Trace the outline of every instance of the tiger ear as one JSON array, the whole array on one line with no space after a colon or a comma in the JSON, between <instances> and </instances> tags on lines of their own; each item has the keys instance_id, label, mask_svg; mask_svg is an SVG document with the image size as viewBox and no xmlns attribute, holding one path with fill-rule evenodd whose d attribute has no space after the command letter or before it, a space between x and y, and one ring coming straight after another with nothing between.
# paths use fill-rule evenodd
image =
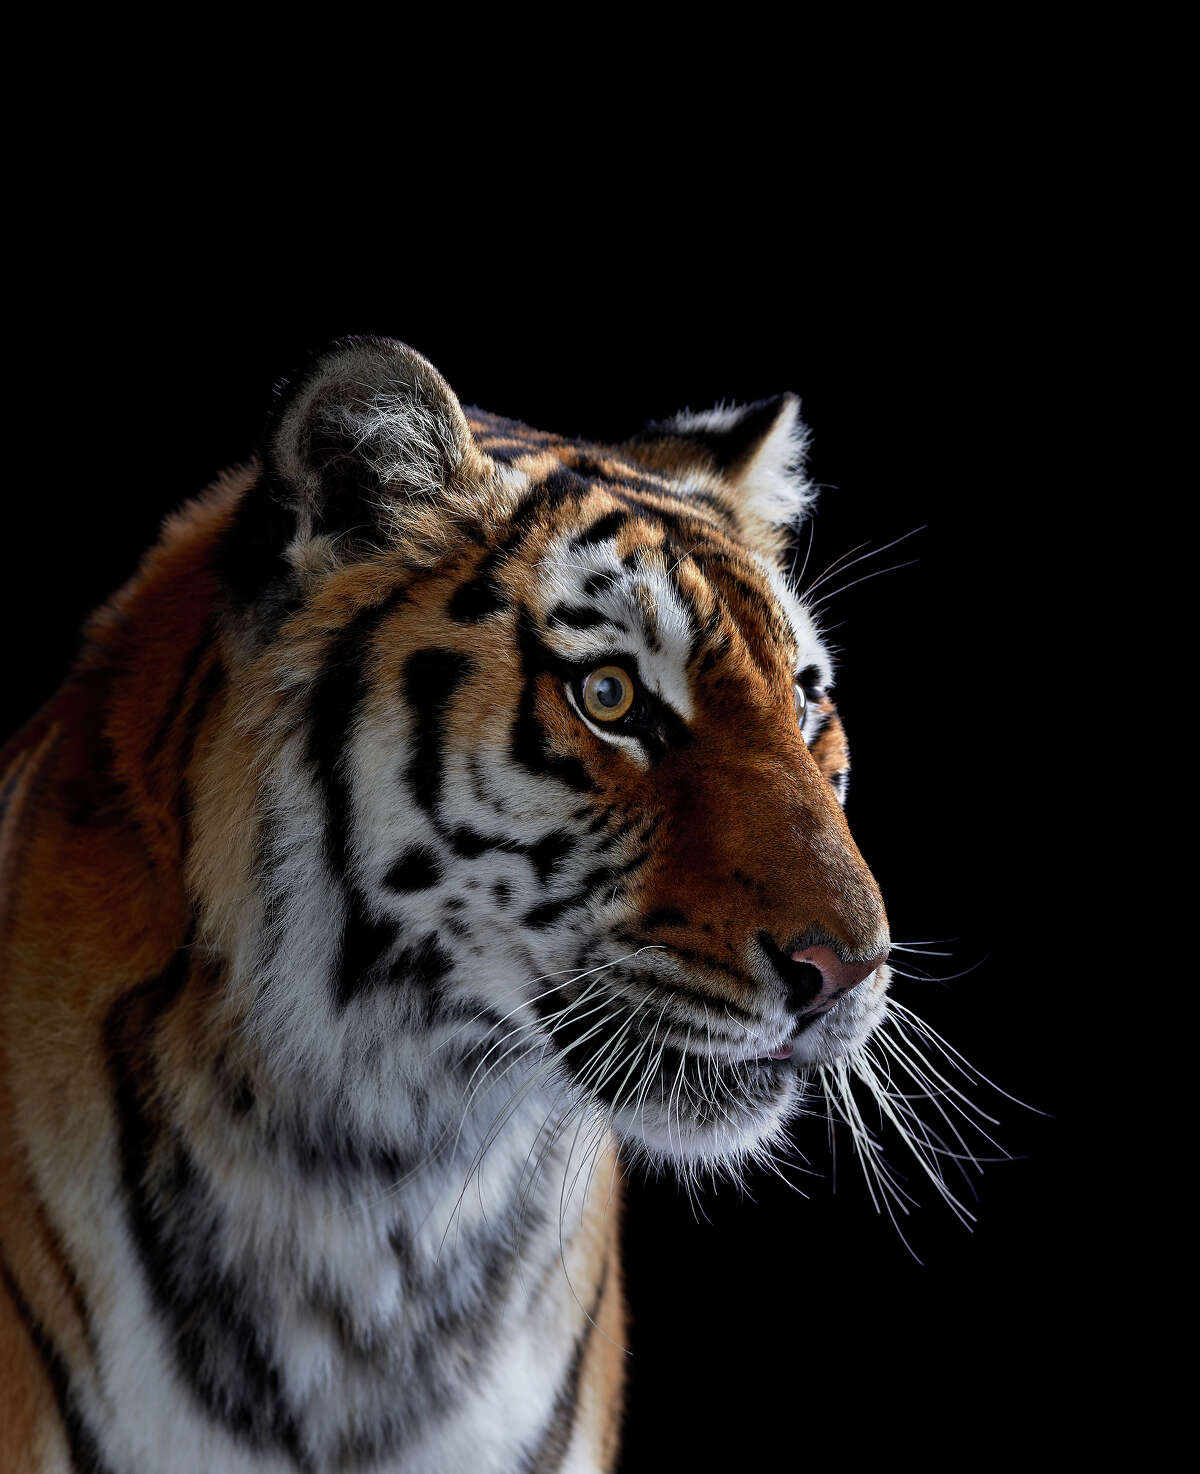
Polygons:
<instances>
[{"instance_id":1,"label":"tiger ear","mask_svg":"<svg viewBox=\"0 0 1200 1474\"><path fill-rule=\"evenodd\" d=\"M749 530L778 530L801 523L815 501L815 489L804 473L809 434L800 417L800 402L796 394L786 393L744 406L719 406L704 412L683 411L669 420L651 423L629 446L639 459L684 480L698 474L707 493L715 494L749 523Z\"/></svg>"},{"instance_id":2,"label":"tiger ear","mask_svg":"<svg viewBox=\"0 0 1200 1474\"><path fill-rule=\"evenodd\" d=\"M457 397L429 362L405 344L387 338L340 339L318 354L282 390L263 437L263 468L269 491L297 514L299 535L347 534L373 543L394 512L396 502L436 496L453 483L472 446L471 434Z\"/></svg>"},{"instance_id":3,"label":"tiger ear","mask_svg":"<svg viewBox=\"0 0 1200 1474\"><path fill-rule=\"evenodd\" d=\"M303 560L301 549L322 537L329 557L341 561L390 545L402 527L446 502L483 464L456 396L429 362L402 342L382 338L360 337L339 339L314 356L280 388L260 444L261 475L243 499L227 551L225 574L240 602L250 602Z\"/></svg>"}]
</instances>

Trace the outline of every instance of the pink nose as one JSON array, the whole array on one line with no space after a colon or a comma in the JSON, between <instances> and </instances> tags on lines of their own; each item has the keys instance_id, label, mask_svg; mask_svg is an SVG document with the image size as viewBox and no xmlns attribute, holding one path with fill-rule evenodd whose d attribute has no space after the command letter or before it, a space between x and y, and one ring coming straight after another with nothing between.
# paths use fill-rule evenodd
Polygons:
<instances>
[{"instance_id":1,"label":"pink nose","mask_svg":"<svg viewBox=\"0 0 1200 1474\"><path fill-rule=\"evenodd\" d=\"M886 962L890 952L886 949L870 960L843 962L828 945L816 945L792 954L792 960L807 963L818 969L822 977L822 987L818 998L813 1001L815 1007L826 1009L869 976Z\"/></svg>"}]
</instances>

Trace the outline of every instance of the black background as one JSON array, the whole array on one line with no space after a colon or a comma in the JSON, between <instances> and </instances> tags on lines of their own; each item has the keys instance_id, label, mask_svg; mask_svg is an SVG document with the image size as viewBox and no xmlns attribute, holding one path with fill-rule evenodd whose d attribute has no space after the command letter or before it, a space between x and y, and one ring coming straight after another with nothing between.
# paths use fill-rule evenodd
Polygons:
<instances>
[{"instance_id":1,"label":"black background","mask_svg":"<svg viewBox=\"0 0 1200 1474\"><path fill-rule=\"evenodd\" d=\"M632 1182L627 1200L627 1271L633 1314L625 1469L794 1466L829 1438L864 1460L877 1445L938 1462L1028 1437L1061 1398L1062 1378L1083 1342L1080 1251L1089 1234L1078 1188L1079 1105L1064 1075L1073 1002L1042 942L1063 863L1054 792L1059 755L1044 698L1045 571L1074 493L1057 472L1055 367L1067 349L1052 265L1029 258L984 202L958 203L933 219L873 218L855 232L830 220L819 259L786 231L749 232L734 249L621 216L510 241L464 251L396 230L347 261L295 255L282 232L262 251L255 220L150 217L115 238L51 247L24 282L18 474L9 495L7 732L58 684L85 614L130 573L166 510L251 450L273 381L328 337L369 331L405 338L438 365L462 399L547 429L611 440L676 409L796 390L814 435L811 471L821 485L808 577L864 540L871 548L923 529L837 582L917 559L839 594L830 605L841 666L837 692L854 759L847 814L881 885L898 941L953 938L930 971L967 974L948 983L896 981L896 995L923 1014L990 1077L1044 1115L980 1090L1000 1143L1018 1159L988 1166L977 1185L977 1230L968 1234L914 1175L921 1206L903 1225L919 1264L871 1204L843 1140L834 1194L822 1131L801 1137L816 1177L794 1176L808 1200L767 1178L705 1196L701 1220L674 1184ZM1059 1416L1040 1442L1070 1437Z\"/></svg>"}]
</instances>

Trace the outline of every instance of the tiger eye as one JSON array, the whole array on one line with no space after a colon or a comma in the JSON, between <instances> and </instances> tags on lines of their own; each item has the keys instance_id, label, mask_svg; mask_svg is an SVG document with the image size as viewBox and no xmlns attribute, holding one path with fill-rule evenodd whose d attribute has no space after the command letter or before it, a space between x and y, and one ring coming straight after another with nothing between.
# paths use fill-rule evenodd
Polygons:
<instances>
[{"instance_id":1,"label":"tiger eye","mask_svg":"<svg viewBox=\"0 0 1200 1474\"><path fill-rule=\"evenodd\" d=\"M803 726L807 710L807 696L802 686L798 682L794 686L794 697L796 714L798 723Z\"/></svg>"},{"instance_id":2,"label":"tiger eye","mask_svg":"<svg viewBox=\"0 0 1200 1474\"><path fill-rule=\"evenodd\" d=\"M583 702L588 715L597 721L609 723L619 720L628 712L634 700L635 688L633 678L622 668L614 666L602 666L591 672L583 685Z\"/></svg>"}]
</instances>

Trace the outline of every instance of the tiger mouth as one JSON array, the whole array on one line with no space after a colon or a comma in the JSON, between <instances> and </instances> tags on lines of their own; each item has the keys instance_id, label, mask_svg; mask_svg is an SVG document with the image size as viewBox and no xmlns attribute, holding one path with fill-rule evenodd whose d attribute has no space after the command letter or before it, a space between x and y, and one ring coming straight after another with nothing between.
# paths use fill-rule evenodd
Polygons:
<instances>
[{"instance_id":1,"label":"tiger mouth","mask_svg":"<svg viewBox=\"0 0 1200 1474\"><path fill-rule=\"evenodd\" d=\"M643 1075L631 1102L637 1110L648 1106L703 1122L733 1107L753 1109L757 1105L773 1106L787 1093L796 1077L791 1051L776 1050L767 1055L737 1058L671 1048ZM627 1103L615 1098L618 1107Z\"/></svg>"},{"instance_id":2,"label":"tiger mouth","mask_svg":"<svg viewBox=\"0 0 1200 1474\"><path fill-rule=\"evenodd\" d=\"M814 1009L796 1020L786 1040L779 1046L772 1050L758 1053L751 1057L753 1062L772 1061L789 1061L795 1057L801 1037L813 1029L831 1010L823 1009Z\"/></svg>"},{"instance_id":3,"label":"tiger mouth","mask_svg":"<svg viewBox=\"0 0 1200 1474\"><path fill-rule=\"evenodd\" d=\"M775 1022L760 1018L734 1019L738 1029L709 1029L714 1020L701 1021L674 1013L644 1032L603 1016L621 997L598 994L585 1012L546 1019L561 1064L579 1096L606 1115L620 1136L647 1149L654 1158L710 1159L732 1151L735 1155L772 1136L801 1105L815 1070L844 1058L877 1022L876 1011L846 1010L847 999ZM656 991L680 992L678 985Z\"/></svg>"},{"instance_id":4,"label":"tiger mouth","mask_svg":"<svg viewBox=\"0 0 1200 1474\"><path fill-rule=\"evenodd\" d=\"M805 1036L813 1033L817 1025L829 1017L833 1010L829 1008L818 1008L801 1015L793 1024L790 1033L784 1042L772 1050L759 1052L752 1057L752 1062L798 1061L801 1043Z\"/></svg>"}]
</instances>

